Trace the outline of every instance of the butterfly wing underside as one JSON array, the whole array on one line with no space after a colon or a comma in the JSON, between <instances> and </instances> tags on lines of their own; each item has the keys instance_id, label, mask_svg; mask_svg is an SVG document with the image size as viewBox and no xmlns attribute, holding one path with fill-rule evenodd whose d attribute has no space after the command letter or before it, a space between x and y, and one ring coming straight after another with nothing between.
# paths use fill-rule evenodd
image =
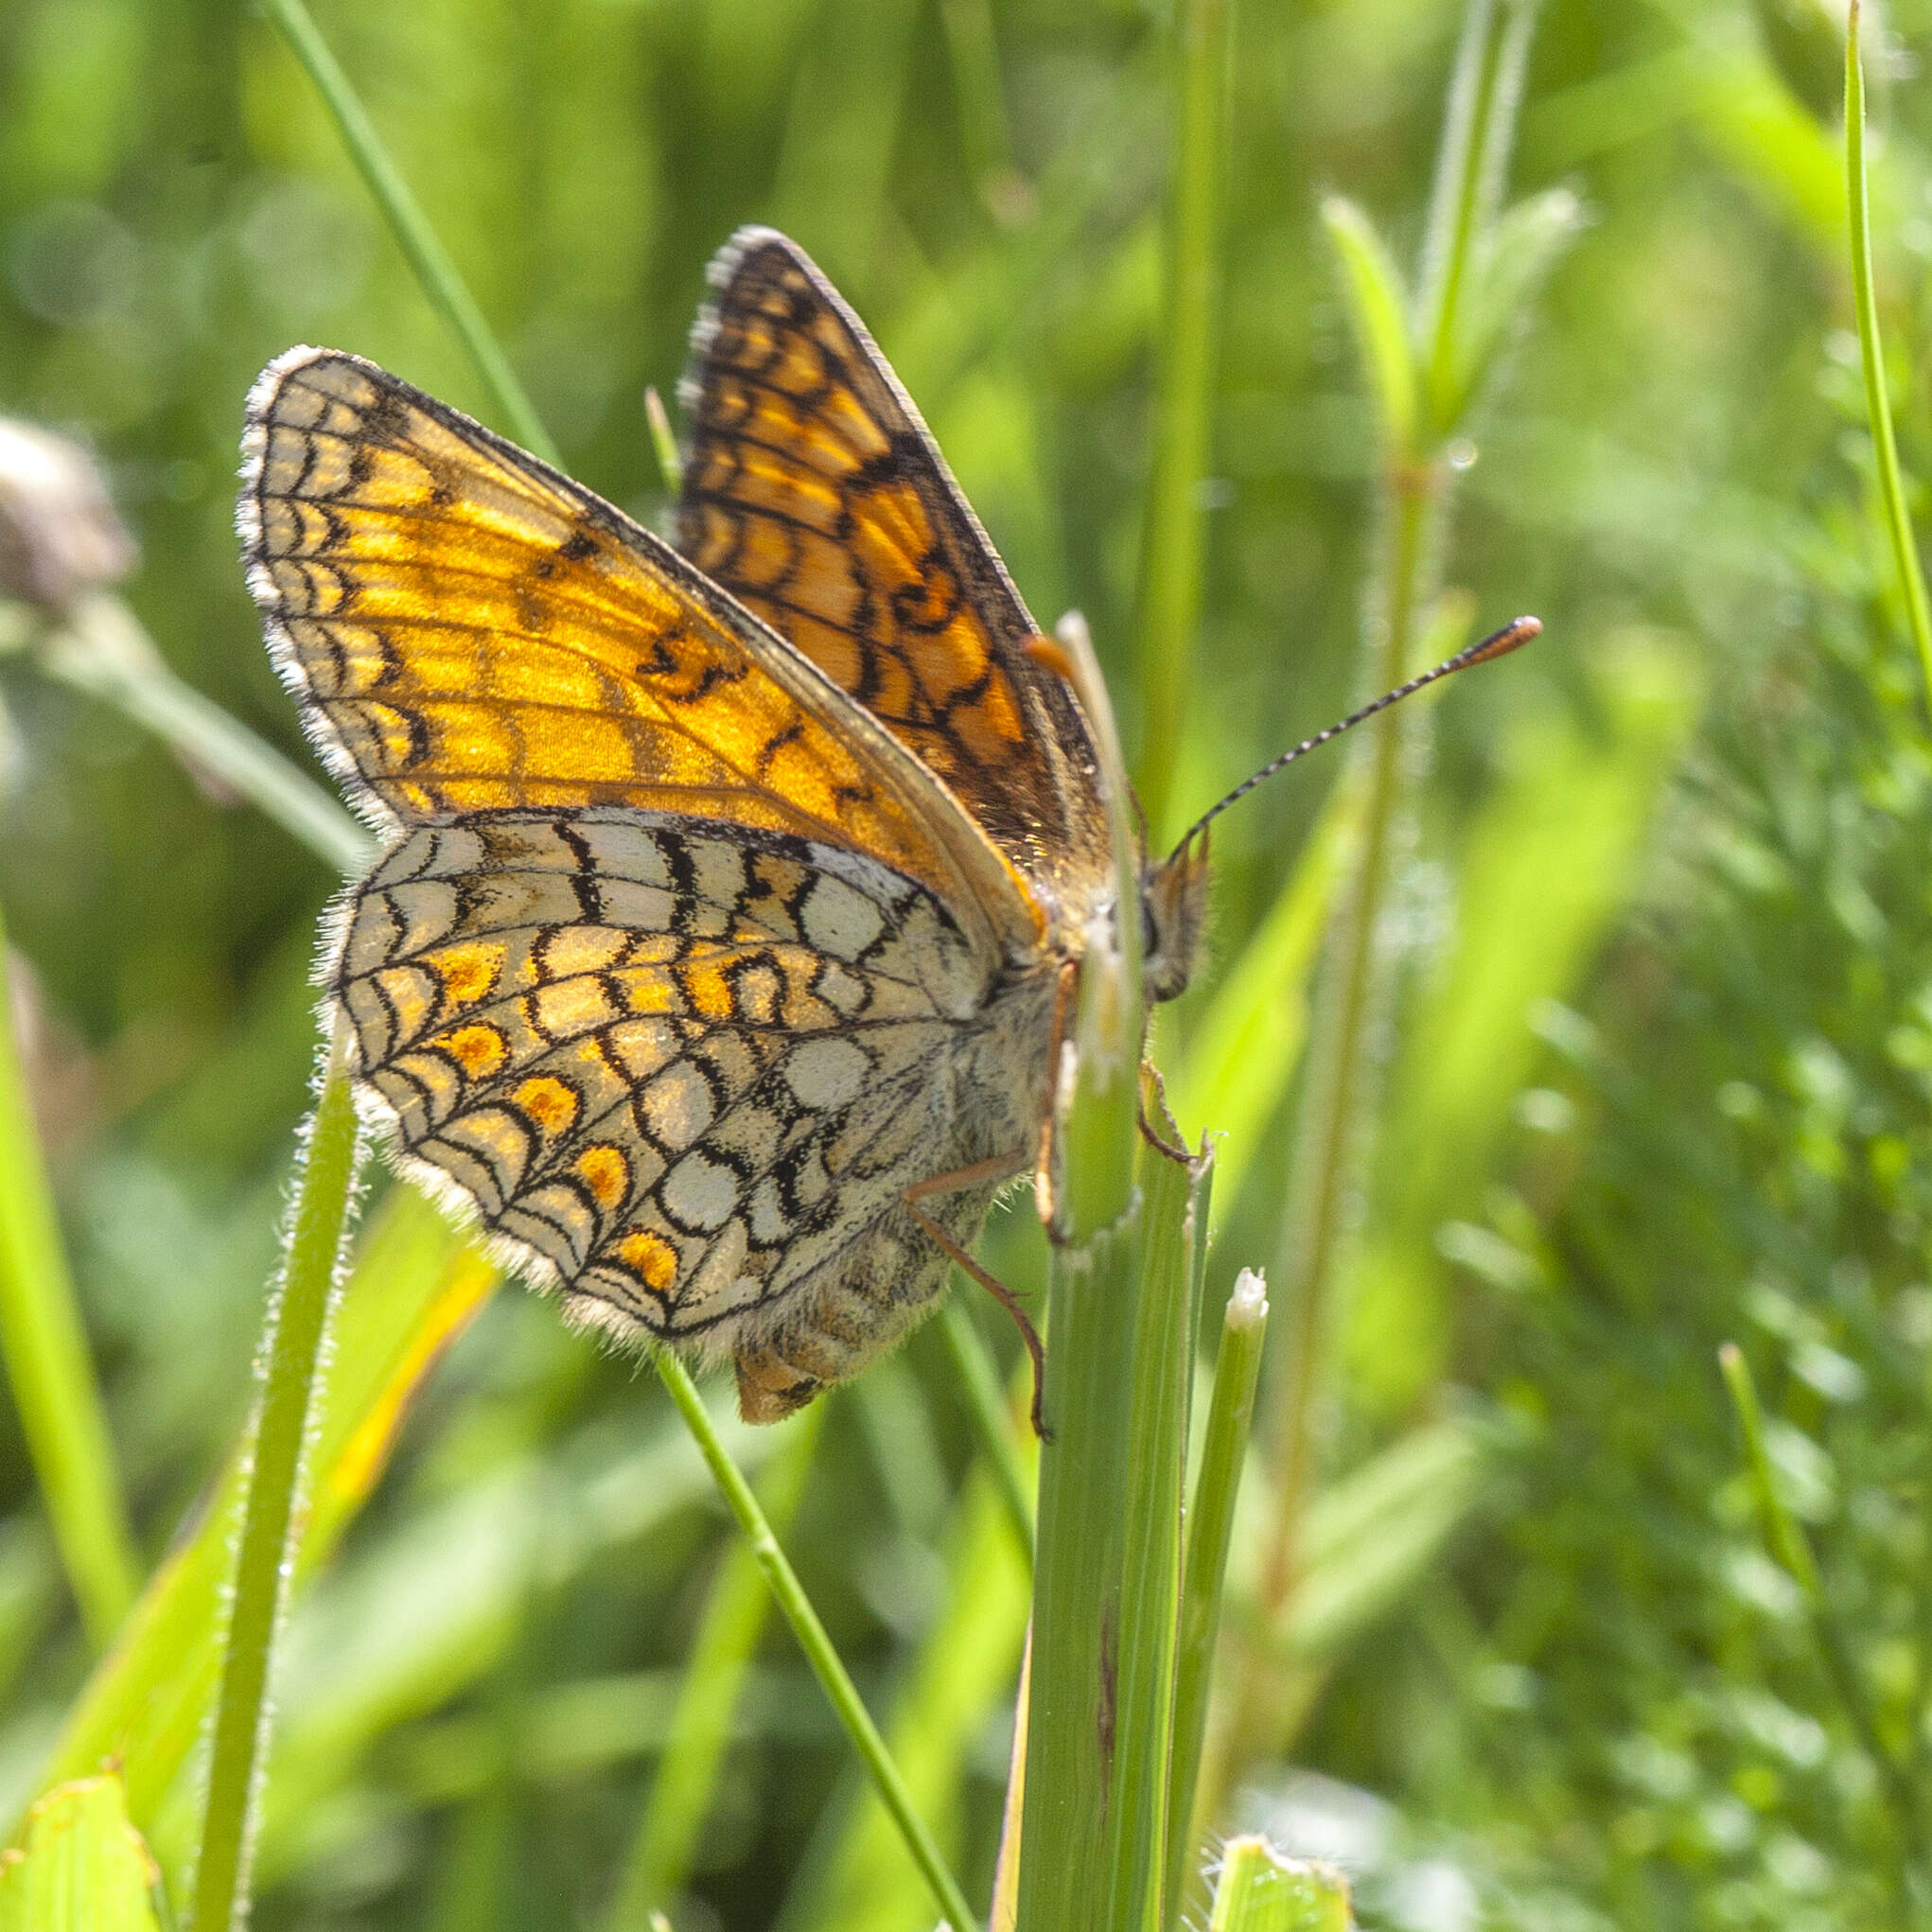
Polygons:
<instances>
[{"instance_id":1,"label":"butterfly wing underside","mask_svg":"<svg viewBox=\"0 0 1932 1932\"><path fill-rule=\"evenodd\" d=\"M1105 828L1087 724L1061 677L1027 654L1036 626L914 408L862 325L801 250L773 230L745 229L713 262L714 298L699 320L684 395L692 425L677 524L679 545L696 566L788 639L934 771L1015 866L1079 922L1109 876Z\"/></svg>"},{"instance_id":2,"label":"butterfly wing underside","mask_svg":"<svg viewBox=\"0 0 1932 1932\"><path fill-rule=\"evenodd\" d=\"M1041 914L1013 868L911 753L785 642L613 507L370 363L304 349L272 364L252 395L239 519L250 577L276 660L321 753L388 842L376 869L342 905L325 975L351 1030L360 1091L386 1119L412 1171L483 1221L526 1273L559 1288L581 1319L737 1358L746 1413L772 1420L888 1344L940 1287L945 1264L905 1219L903 1188L989 1125L963 1125L954 1106L978 1019L1000 963L1039 941ZM963 1234L984 1194L947 1205Z\"/></svg>"}]
</instances>

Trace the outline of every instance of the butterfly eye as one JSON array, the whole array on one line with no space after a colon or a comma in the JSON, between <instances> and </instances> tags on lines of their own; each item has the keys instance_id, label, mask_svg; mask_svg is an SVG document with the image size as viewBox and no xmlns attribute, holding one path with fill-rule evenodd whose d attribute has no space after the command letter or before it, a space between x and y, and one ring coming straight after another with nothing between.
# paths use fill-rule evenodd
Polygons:
<instances>
[{"instance_id":1,"label":"butterfly eye","mask_svg":"<svg viewBox=\"0 0 1932 1932\"><path fill-rule=\"evenodd\" d=\"M1199 962L1204 927L1208 870L1207 841L1204 835L1196 846L1185 849L1144 874L1141 892L1145 985L1149 998L1157 1001L1171 999L1186 990Z\"/></svg>"}]
</instances>

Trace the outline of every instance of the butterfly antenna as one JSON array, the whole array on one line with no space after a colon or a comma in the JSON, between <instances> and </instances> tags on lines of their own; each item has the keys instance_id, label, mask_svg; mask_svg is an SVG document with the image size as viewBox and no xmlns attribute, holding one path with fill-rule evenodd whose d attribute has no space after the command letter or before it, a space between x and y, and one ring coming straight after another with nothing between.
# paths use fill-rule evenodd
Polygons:
<instances>
[{"instance_id":1,"label":"butterfly antenna","mask_svg":"<svg viewBox=\"0 0 1932 1932\"><path fill-rule=\"evenodd\" d=\"M1306 754L1342 735L1422 689L1452 674L1506 655L1534 639L1543 629L1539 618L1522 616L1433 668L1401 685L1275 758L1221 799L1187 830L1173 851L1176 858L1224 811L1269 778Z\"/></svg>"}]
</instances>

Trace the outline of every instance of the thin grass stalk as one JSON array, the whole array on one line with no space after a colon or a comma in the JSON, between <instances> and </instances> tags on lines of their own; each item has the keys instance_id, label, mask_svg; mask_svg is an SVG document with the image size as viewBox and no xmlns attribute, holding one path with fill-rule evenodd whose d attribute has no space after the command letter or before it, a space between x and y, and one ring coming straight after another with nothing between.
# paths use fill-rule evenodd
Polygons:
<instances>
[{"instance_id":1,"label":"thin grass stalk","mask_svg":"<svg viewBox=\"0 0 1932 1932\"><path fill-rule=\"evenodd\" d=\"M1029 1625L1022 1654L1016 1697L1015 1719L989 1916L988 1932L1017 1932L1019 1849L1024 1809L1030 1703L1031 1628Z\"/></svg>"},{"instance_id":2,"label":"thin grass stalk","mask_svg":"<svg viewBox=\"0 0 1932 1932\"><path fill-rule=\"evenodd\" d=\"M1199 1467L1187 1518L1176 1683L1163 1925L1178 1932L1195 1845L1194 1818L1227 1559L1232 1541L1235 1510L1253 1416L1268 1309L1263 1277L1243 1269L1226 1305Z\"/></svg>"},{"instance_id":3,"label":"thin grass stalk","mask_svg":"<svg viewBox=\"0 0 1932 1932\"><path fill-rule=\"evenodd\" d=\"M14 1031L4 921L0 921L0 1346L40 1490L89 1641L99 1654L117 1631L139 1589L139 1564L108 1425L65 1254Z\"/></svg>"},{"instance_id":4,"label":"thin grass stalk","mask_svg":"<svg viewBox=\"0 0 1932 1932\"><path fill-rule=\"evenodd\" d=\"M995 1360L964 1297L978 1291L969 1285L947 1295L939 1326L959 1381L982 1456L986 1461L1018 1540L1030 1561L1035 1531L1033 1484L1015 1438L1013 1410L1001 1387ZM1023 1360L1020 1372L1030 1381L1030 1364Z\"/></svg>"},{"instance_id":5,"label":"thin grass stalk","mask_svg":"<svg viewBox=\"0 0 1932 1932\"><path fill-rule=\"evenodd\" d=\"M270 1301L256 1371L260 1378L240 1513L240 1528L213 1724L203 1822L194 1885L196 1932L228 1932L248 1918L248 1870L268 1744L270 1675L292 1566L290 1529L296 1518L316 1394L323 1377L327 1335L352 1198L359 1138L341 1034L333 1043L318 1102L307 1135L281 1282Z\"/></svg>"},{"instance_id":6,"label":"thin grass stalk","mask_svg":"<svg viewBox=\"0 0 1932 1932\"><path fill-rule=\"evenodd\" d=\"M557 450L450 255L385 148L366 110L301 0L263 0L263 9L304 68L337 124L348 152L383 214L421 287L469 355L510 434L534 453L555 465L560 460Z\"/></svg>"},{"instance_id":7,"label":"thin grass stalk","mask_svg":"<svg viewBox=\"0 0 1932 1932\"><path fill-rule=\"evenodd\" d=\"M734 1538L722 1559L686 1661L670 1730L606 1927L607 1932L647 1932L652 1913L671 1904L687 1882L703 1823L710 1813L741 1691L767 1619L771 1591L750 1543ZM768 1464L762 1481L766 1519L776 1535L788 1529L800 1505L827 1409L823 1402L812 1404L791 1424L789 1438Z\"/></svg>"},{"instance_id":8,"label":"thin grass stalk","mask_svg":"<svg viewBox=\"0 0 1932 1932\"><path fill-rule=\"evenodd\" d=\"M644 407L649 436L667 495L675 501L681 495L683 481L683 460L667 409L656 385L647 385L644 395Z\"/></svg>"},{"instance_id":9,"label":"thin grass stalk","mask_svg":"<svg viewBox=\"0 0 1932 1932\"><path fill-rule=\"evenodd\" d=\"M1136 613L1136 645L1143 684L1140 790L1151 825L1161 827L1192 693L1194 640L1201 606L1204 510L1200 494L1209 459L1221 259L1221 212L1232 0L1177 0L1174 27L1175 154L1169 199L1151 469L1143 526Z\"/></svg>"},{"instance_id":10,"label":"thin grass stalk","mask_svg":"<svg viewBox=\"0 0 1932 1932\"><path fill-rule=\"evenodd\" d=\"M912 1805L900 1774L744 1477L726 1450L685 1369L674 1357L660 1353L655 1366L751 1544L761 1566L839 1716L955 1932L967 1932L975 1921L928 1829ZM413 200L351 86L298 0L266 0L266 5L328 104L360 167L430 301L453 326L493 392L509 430L533 450L553 460L555 448L536 418L458 270Z\"/></svg>"},{"instance_id":11,"label":"thin grass stalk","mask_svg":"<svg viewBox=\"0 0 1932 1932\"><path fill-rule=\"evenodd\" d=\"M729 1455L687 1371L674 1355L659 1350L653 1364L696 1442L773 1594L872 1779L881 1799L929 1887L936 1906L955 1932L972 1932L977 1923L930 1831L916 1809L899 1771L809 1598L778 1542L748 1482Z\"/></svg>"},{"instance_id":12,"label":"thin grass stalk","mask_svg":"<svg viewBox=\"0 0 1932 1932\"><path fill-rule=\"evenodd\" d=\"M1867 404L1880 495L1909 630L1926 685L1928 704L1932 704L1932 610L1906 499L1889 404L1871 259L1868 179L1865 151L1866 118L1860 40L1860 0L1851 0L1847 22L1845 97L1846 172L1851 268Z\"/></svg>"},{"instance_id":13,"label":"thin grass stalk","mask_svg":"<svg viewBox=\"0 0 1932 1932\"><path fill-rule=\"evenodd\" d=\"M1766 1442L1762 1410L1748 1362L1737 1344L1727 1342L1718 1350L1719 1370L1737 1417L1766 1543L1774 1558L1797 1585L1804 1602L1818 1659L1840 1708L1876 1774L1891 1819L1898 1860L1896 1882L1901 1924L1916 1923L1912 1899L1928 1897L1921 1840L1922 1795L1912 1767L1887 1745L1848 1633L1835 1609L1802 1529L1786 1509L1778 1490Z\"/></svg>"},{"instance_id":14,"label":"thin grass stalk","mask_svg":"<svg viewBox=\"0 0 1932 1932\"><path fill-rule=\"evenodd\" d=\"M962 144L974 184L996 216L1001 211L1003 195L1010 194L1014 180L1011 127L1006 105L995 27L990 0L940 0L940 13L949 53Z\"/></svg>"},{"instance_id":15,"label":"thin grass stalk","mask_svg":"<svg viewBox=\"0 0 1932 1932\"><path fill-rule=\"evenodd\" d=\"M1309 1490L1312 1409L1325 1378L1329 1308L1344 1234L1344 1208L1363 1142L1380 998L1379 929L1389 892L1402 798L1404 721L1387 712L1365 728L1366 795L1358 876L1335 921L1311 1042L1281 1238L1287 1313L1268 1435L1276 1506L1231 1722L1203 1783L1213 1801L1251 1758L1275 1745L1286 1691L1270 1642L1298 1582L1302 1521ZM1432 186L1414 365L1424 373L1412 440L1402 439L1400 418L1384 413L1380 567L1368 626L1369 689L1389 689L1408 676L1438 588L1451 472L1441 452L1458 430L1480 374L1459 361L1469 286L1485 249L1501 194L1534 18L1534 0L1469 0ZM1381 272L1373 251L1344 249L1344 266L1358 282ZM1387 358L1370 316L1360 326L1372 370ZM1381 398L1418 392L1379 371L1376 384Z\"/></svg>"}]
</instances>

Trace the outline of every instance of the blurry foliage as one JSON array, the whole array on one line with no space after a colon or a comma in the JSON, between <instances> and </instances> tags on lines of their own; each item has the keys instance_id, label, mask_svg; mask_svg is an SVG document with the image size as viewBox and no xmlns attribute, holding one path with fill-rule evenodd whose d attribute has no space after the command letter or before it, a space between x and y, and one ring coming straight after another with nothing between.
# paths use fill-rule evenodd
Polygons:
<instances>
[{"instance_id":1,"label":"blurry foliage","mask_svg":"<svg viewBox=\"0 0 1932 1932\"><path fill-rule=\"evenodd\" d=\"M1567 186L1586 222L1467 448L1447 575L1484 621L1533 608L1549 636L1437 711L1384 944L1400 993L1309 1544L1339 1553L1291 1638L1313 1657L1301 1731L1253 1768L1235 1817L1355 1876L1365 1925L1827 1927L1892 1923L1895 1816L1767 1553L1713 1352L1743 1345L1771 1416L1769 1449L1857 1647L1884 1739L1931 1800L1925 1717L1932 1684L1932 752L1881 533L1844 274L1835 123L1839 9L1823 0L1546 0L1511 193ZM1139 743L1125 656L1146 461L1162 189L1163 75L1154 10L1130 0L330 0L320 19L497 326L574 473L655 518L663 509L641 395L670 388L710 253L738 222L788 226L838 278L901 370L1038 613L1086 611ZM497 1297L456 1345L409 1418L396 1465L295 1622L262 1864L263 1926L536 1928L597 1923L606 1908L678 1694L678 1668L729 1545L657 1389L518 1294ZM145 1552L157 1557L234 1442L281 1188L314 1052L306 972L328 869L84 694L0 670L0 886L42 1128ZM0 407L90 439L143 561L126 592L176 672L303 758L234 560L231 483L242 395L269 356L298 339L373 356L458 405L486 399L412 283L294 63L259 20L213 0L26 0L0 14ZM1238 8L1201 681L1172 796L1202 804L1352 695L1374 457L1372 412L1317 216L1331 190L1370 211L1399 258L1413 260L1459 15L1451 0L1304 0ZM975 1896L991 1879L1023 1603L1010 1537L937 1330L835 1399L789 1543ZM676 1918L678 1928L915 1924L926 1907L781 1629L761 1650ZM1898 0L1871 28L1880 290L1908 472L1931 475L1932 7ZM61 1586L11 1411L0 1414L0 1799L34 1790L88 1647ZM1214 1013L1210 1078L1190 1088L1186 1055L1212 987L1163 1023L1177 1090L1228 1097L1248 1125L1223 1195L1214 1291L1273 1246L1293 1101L1238 1086L1241 1041L1298 1049L1300 1010ZM1258 1001L1285 997L1242 949L1273 905L1339 766L1272 785L1218 826L1217 955ZM1030 1215L995 1222L992 1262L1010 1279L1039 1268Z\"/></svg>"}]
</instances>

